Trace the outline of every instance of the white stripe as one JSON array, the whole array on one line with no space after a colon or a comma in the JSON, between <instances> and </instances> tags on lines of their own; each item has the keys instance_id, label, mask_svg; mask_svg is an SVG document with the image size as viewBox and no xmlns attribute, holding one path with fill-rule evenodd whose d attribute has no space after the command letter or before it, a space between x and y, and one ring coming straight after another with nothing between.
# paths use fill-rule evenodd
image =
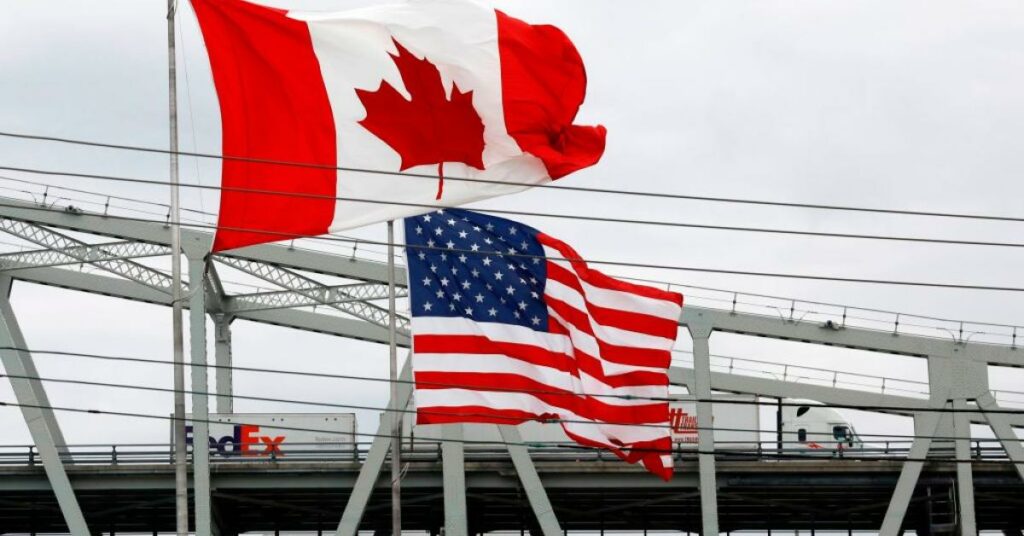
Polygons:
<instances>
[{"instance_id":1,"label":"white stripe","mask_svg":"<svg viewBox=\"0 0 1024 536\"><path fill-rule=\"evenodd\" d=\"M672 350L676 340L637 332L616 327L602 325L592 318L590 324L596 336L604 342L616 345L659 350ZM568 304L588 316L586 299L576 290L552 279L547 279L545 286L545 294Z\"/></svg>"},{"instance_id":2,"label":"white stripe","mask_svg":"<svg viewBox=\"0 0 1024 536\"><path fill-rule=\"evenodd\" d=\"M576 276L586 294L587 300L596 305L603 307L639 313L677 321L681 313L681 307L673 301L647 297L627 292L602 288L592 285L581 279L579 275L568 261L556 260L565 257L562 253L555 249L545 245L544 250L549 262L556 264L568 270Z\"/></svg>"},{"instance_id":3,"label":"white stripe","mask_svg":"<svg viewBox=\"0 0 1024 536\"><path fill-rule=\"evenodd\" d=\"M597 343L597 339L589 334L582 331L572 325L554 311L549 310L549 316L565 326L574 345L582 351L599 359L602 363L606 374L620 374L639 371L646 372L665 373L665 369L658 367L650 367L626 364L610 361L603 356Z\"/></svg>"},{"instance_id":4,"label":"white stripe","mask_svg":"<svg viewBox=\"0 0 1024 536\"><path fill-rule=\"evenodd\" d=\"M606 437L616 438L626 443L656 439L670 435L668 423L648 423L637 425L608 424L590 421L562 408L550 405L530 394L471 390L467 389L421 389L416 391L416 406L418 411L431 412L442 414L446 412L445 408L464 406L482 406L497 410L522 411L538 414L558 414L566 422L561 423L570 432L608 444Z\"/></svg>"},{"instance_id":5,"label":"white stripe","mask_svg":"<svg viewBox=\"0 0 1024 536\"><path fill-rule=\"evenodd\" d=\"M536 346L542 349L574 357L573 342L581 351L601 360L606 375L614 375L640 371L666 374L665 368L628 365L611 362L602 359L596 340L591 336L569 325L558 315L551 313L551 316L567 326L571 336L541 332L520 326L501 323L479 322L463 317L435 317L413 316L412 321L412 332L417 335L464 335L485 336L492 341L525 344Z\"/></svg>"},{"instance_id":6,"label":"white stripe","mask_svg":"<svg viewBox=\"0 0 1024 536\"><path fill-rule=\"evenodd\" d=\"M463 317L435 317L413 316L412 321L412 332L417 335L474 335L485 336L493 341L526 344L569 356L573 355L572 342L564 335L536 331L522 326L495 322L479 322Z\"/></svg>"},{"instance_id":7,"label":"white stripe","mask_svg":"<svg viewBox=\"0 0 1024 536\"><path fill-rule=\"evenodd\" d=\"M493 354L431 354L415 353L413 360L414 372L486 373L515 374L543 384L555 389L593 396L603 403L620 406L645 405L656 403L650 398L663 398L667 396L667 387L663 385L647 385L612 387L585 373L580 373L579 379L566 372L553 368L529 363L503 355ZM627 396L636 398L632 399L618 398Z\"/></svg>"}]
</instances>

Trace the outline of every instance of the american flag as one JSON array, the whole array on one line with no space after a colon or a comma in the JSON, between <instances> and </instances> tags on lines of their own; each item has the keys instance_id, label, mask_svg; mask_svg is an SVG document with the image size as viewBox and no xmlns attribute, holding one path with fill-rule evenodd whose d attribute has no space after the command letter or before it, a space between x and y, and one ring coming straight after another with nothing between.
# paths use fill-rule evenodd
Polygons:
<instances>
[{"instance_id":1,"label":"american flag","mask_svg":"<svg viewBox=\"0 0 1024 536\"><path fill-rule=\"evenodd\" d=\"M667 374L683 299L681 294L617 280L590 268L569 245L520 223L460 209L446 209L404 220L412 315L413 361L418 424L477 423L514 424L529 420L558 420L568 436L581 445L610 449L629 463L640 461L650 471L668 480L672 473Z\"/></svg>"}]
</instances>

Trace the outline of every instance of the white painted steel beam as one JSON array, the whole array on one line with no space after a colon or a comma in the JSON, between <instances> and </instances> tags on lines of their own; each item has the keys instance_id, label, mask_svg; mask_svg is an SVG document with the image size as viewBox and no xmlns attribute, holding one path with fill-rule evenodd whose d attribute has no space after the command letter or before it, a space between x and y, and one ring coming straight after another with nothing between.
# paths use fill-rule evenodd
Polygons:
<instances>
[{"instance_id":1,"label":"white painted steel beam","mask_svg":"<svg viewBox=\"0 0 1024 536\"><path fill-rule=\"evenodd\" d=\"M713 413L710 361L709 339L712 332L712 325L692 320L687 326L693 342L694 372L694 379L692 392L699 400L696 405L698 433L698 466L702 521L702 534L718 535L719 531L717 497L716 468L714 450L713 425Z\"/></svg>"},{"instance_id":2,"label":"white painted steel beam","mask_svg":"<svg viewBox=\"0 0 1024 536\"><path fill-rule=\"evenodd\" d=\"M899 478L887 509L879 535L884 536L899 536L902 532L902 524L923 466L923 461L929 453L942 414L938 412L922 412L915 415L914 420L915 437L908 455L909 461L904 462ZM949 406L941 399L932 399L940 401L931 403L930 407L941 409ZM948 392L941 395L948 396Z\"/></svg>"},{"instance_id":3,"label":"white painted steel beam","mask_svg":"<svg viewBox=\"0 0 1024 536\"><path fill-rule=\"evenodd\" d=\"M461 424L442 425L442 461L445 529L445 536L468 536L468 524L466 494L465 469L463 434L463 428Z\"/></svg>"},{"instance_id":4,"label":"white painted steel beam","mask_svg":"<svg viewBox=\"0 0 1024 536\"><path fill-rule=\"evenodd\" d=\"M44 208L36 204L14 199L0 198L0 217L65 229L112 237L125 240L133 240L166 246L170 246L170 228L162 223L139 221L131 221L84 212L68 212L60 208ZM231 257L263 262L279 266L369 282L388 283L386 263L355 259L278 245L257 245L221 253L215 257ZM406 280L404 270L398 270L396 274L397 283L404 287ZM212 234L195 231L189 231L201 235L206 234L212 241Z\"/></svg>"},{"instance_id":5,"label":"white painted steel beam","mask_svg":"<svg viewBox=\"0 0 1024 536\"><path fill-rule=\"evenodd\" d=\"M1019 476L1024 480L1024 448L1021 441L1013 431L1010 425L1009 414L993 413L991 411L998 411L1000 407L992 395L988 394L978 398L977 403L983 410L990 411L984 414L996 436L1000 441L1009 458L1014 462L1014 466Z\"/></svg>"},{"instance_id":6,"label":"white painted steel beam","mask_svg":"<svg viewBox=\"0 0 1024 536\"><path fill-rule=\"evenodd\" d=\"M959 527L961 536L977 536L974 494L973 472L972 463L958 462L956 466L957 484L957 505L959 516ZM953 425L953 436L957 438L955 442L955 457L959 460L971 460L972 457L969 438L971 434L969 419L967 413L956 413L952 415ZM954 410L963 410L967 409L966 401L962 399L954 399L952 406Z\"/></svg>"},{"instance_id":7,"label":"white painted steel beam","mask_svg":"<svg viewBox=\"0 0 1024 536\"><path fill-rule=\"evenodd\" d=\"M193 474L194 527L195 536L212 536L213 530L210 466L209 431L209 384L208 380L206 323L207 319L205 285L207 264L206 255L211 245L204 241L204 237L183 233L182 246L188 260L189 286L189 323L193 428L192 462Z\"/></svg>"},{"instance_id":8,"label":"white painted steel beam","mask_svg":"<svg viewBox=\"0 0 1024 536\"><path fill-rule=\"evenodd\" d=\"M223 314L212 314L214 325L215 347L214 361L216 366L215 377L216 409L217 413L233 414L233 385L231 327L232 316Z\"/></svg>"},{"instance_id":9,"label":"white painted steel beam","mask_svg":"<svg viewBox=\"0 0 1024 536\"><path fill-rule=\"evenodd\" d=\"M11 274L17 280L70 289L147 303L170 306L170 295L122 279L55 268L35 268L15 272ZM239 319L366 341L387 344L387 330L364 321L319 313L283 309L245 312L234 315ZM405 347L409 345L408 335L399 333L399 345Z\"/></svg>"},{"instance_id":10,"label":"white painted steel beam","mask_svg":"<svg viewBox=\"0 0 1024 536\"><path fill-rule=\"evenodd\" d=\"M85 242L32 223L0 218L0 230L41 246L55 250L82 263L87 263L140 284L169 293L172 285L171 277L161 272L124 258L98 247L92 247Z\"/></svg>"},{"instance_id":11,"label":"white painted steel beam","mask_svg":"<svg viewBox=\"0 0 1024 536\"><path fill-rule=\"evenodd\" d=\"M354 485L336 531L336 536L356 536L368 502L376 485L392 441L391 437L393 420L397 415L390 411L383 413L374 439ZM387 407L391 409L404 409L408 406L412 393L412 374L411 355L408 354L398 378L403 382L398 385L398 400L390 400Z\"/></svg>"},{"instance_id":12,"label":"white painted steel beam","mask_svg":"<svg viewBox=\"0 0 1024 536\"><path fill-rule=\"evenodd\" d=\"M46 249L0 254L0 272L30 267L48 267L72 265L84 263L80 259L84 257L127 259L169 255L170 249L164 246L133 241L121 241L81 246L74 246L66 250L56 249ZM103 251L102 255L95 250Z\"/></svg>"},{"instance_id":13,"label":"white painted steel beam","mask_svg":"<svg viewBox=\"0 0 1024 536\"><path fill-rule=\"evenodd\" d=\"M89 530L65 469L58 444L64 449L65 444L61 431L52 410L46 409L50 404L41 381L28 379L38 376L30 354L26 349L27 344L18 324L9 300L11 280L8 276L0 276L0 345L13 349L0 350L0 360L7 374L20 377L10 377L12 388L33 441L40 454L48 481L55 495L63 517L72 535L77 536L91 536Z\"/></svg>"},{"instance_id":14,"label":"white painted steel beam","mask_svg":"<svg viewBox=\"0 0 1024 536\"><path fill-rule=\"evenodd\" d=\"M227 308L234 312L304 307L323 305L332 305L372 300L387 299L388 286L374 283L360 283L348 285L323 286L316 290L316 298L290 290L233 295L227 298ZM396 297L407 297L409 293L404 289L397 289Z\"/></svg>"},{"instance_id":15,"label":"white painted steel beam","mask_svg":"<svg viewBox=\"0 0 1024 536\"><path fill-rule=\"evenodd\" d=\"M274 284L317 303L331 307L345 313L383 327L388 327L390 314L387 309L365 301L358 294L365 289L365 285L357 286L358 291L351 293L343 287L333 287L329 290L319 281L288 269L260 262L228 257L218 258L218 262ZM396 320L399 331L408 331L408 318L398 316ZM337 302L331 303L330 298L336 294L356 301Z\"/></svg>"},{"instance_id":16,"label":"white painted steel beam","mask_svg":"<svg viewBox=\"0 0 1024 536\"><path fill-rule=\"evenodd\" d=\"M960 344L950 340L850 327L835 329L827 328L818 323L794 321L777 317L690 306L685 306L679 323L687 325L691 322L710 322L714 330L726 332L879 352L898 354L917 357L962 355L965 348L970 352L969 359L979 362L1019 367L1024 367L1024 354L1010 346L976 343Z\"/></svg>"},{"instance_id":17,"label":"white painted steel beam","mask_svg":"<svg viewBox=\"0 0 1024 536\"><path fill-rule=\"evenodd\" d=\"M511 425L497 425L498 429L508 451L520 480L522 487L537 521L543 536L560 536L564 535L552 506L535 467L524 444L517 428Z\"/></svg>"}]
</instances>

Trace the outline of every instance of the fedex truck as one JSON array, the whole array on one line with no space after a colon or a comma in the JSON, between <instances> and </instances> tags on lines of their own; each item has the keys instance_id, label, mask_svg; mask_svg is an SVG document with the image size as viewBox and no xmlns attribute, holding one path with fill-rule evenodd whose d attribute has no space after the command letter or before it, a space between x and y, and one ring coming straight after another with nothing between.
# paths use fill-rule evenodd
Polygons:
<instances>
[{"instance_id":1,"label":"fedex truck","mask_svg":"<svg viewBox=\"0 0 1024 536\"><path fill-rule=\"evenodd\" d=\"M357 427L355 413L258 414L254 413L216 414L209 414L209 435L207 439L212 456L223 458L300 457L304 455L315 455L322 458L325 453L336 453L341 457L355 452L356 431ZM193 431L192 414L186 416L186 443L190 445L197 441ZM171 437L173 443L174 427L172 422Z\"/></svg>"}]
</instances>

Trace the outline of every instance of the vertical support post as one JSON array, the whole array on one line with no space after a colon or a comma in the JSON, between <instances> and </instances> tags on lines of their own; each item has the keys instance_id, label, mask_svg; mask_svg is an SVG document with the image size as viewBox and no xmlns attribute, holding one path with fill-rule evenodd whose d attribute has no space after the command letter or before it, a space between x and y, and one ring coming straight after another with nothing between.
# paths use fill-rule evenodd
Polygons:
<instances>
[{"instance_id":1,"label":"vertical support post","mask_svg":"<svg viewBox=\"0 0 1024 536\"><path fill-rule=\"evenodd\" d=\"M957 460L956 466L957 482L957 502L959 513L960 535L965 536L973 536L977 535L974 498L973 473L971 459L970 439L971 433L968 413L960 411L953 414L953 426L955 441L955 456ZM954 410L963 410L967 408L966 401L961 398L955 398L952 405Z\"/></svg>"},{"instance_id":2,"label":"vertical support post","mask_svg":"<svg viewBox=\"0 0 1024 536\"><path fill-rule=\"evenodd\" d=\"M907 456L912 460L904 463L879 533L880 536L897 536L901 534L903 521L923 466L923 460L931 449L932 439L939 425L941 414L937 412L919 412L914 415L915 433L915 439ZM946 407L945 403L939 403L933 392L933 402L930 407ZM940 396L946 397L949 391L943 391Z\"/></svg>"},{"instance_id":3,"label":"vertical support post","mask_svg":"<svg viewBox=\"0 0 1024 536\"><path fill-rule=\"evenodd\" d=\"M233 376L232 365L233 361L232 352L231 330L230 326L233 320L232 315L222 314L213 314L215 339L215 377L216 409L217 413L233 413Z\"/></svg>"},{"instance_id":4,"label":"vertical support post","mask_svg":"<svg viewBox=\"0 0 1024 536\"><path fill-rule=\"evenodd\" d=\"M196 536L212 536L212 523L209 434L209 390L207 358L205 275L210 244L199 236L189 233L185 238L184 245L189 271L189 319L192 401L192 451L195 516L194 531Z\"/></svg>"},{"instance_id":5,"label":"vertical support post","mask_svg":"<svg viewBox=\"0 0 1024 536\"><path fill-rule=\"evenodd\" d=\"M717 505L717 490L714 446L712 404L709 341L712 330L711 324L691 324L687 326L693 342L694 372L694 394L698 400L697 405L699 482L700 488L702 523L702 535L707 536L717 536L719 532Z\"/></svg>"},{"instance_id":6,"label":"vertical support post","mask_svg":"<svg viewBox=\"0 0 1024 536\"><path fill-rule=\"evenodd\" d=\"M390 219L387 223L389 308L389 363L390 397L393 401L398 398L397 334L396 314L395 263L394 221ZM402 415L399 411L392 414L391 471L391 504L392 536L401 536L402 529L401 512L401 442Z\"/></svg>"},{"instance_id":7,"label":"vertical support post","mask_svg":"<svg viewBox=\"0 0 1024 536\"><path fill-rule=\"evenodd\" d=\"M11 375L10 381L17 401L21 406L21 411L34 443L40 454L48 480L55 495L63 517L72 535L77 536L90 536L90 532L65 470L58 445L66 446L52 410L46 408L50 405L40 381L27 379L31 377L39 377L8 298L12 282L9 276L0 276L0 345L12 349L0 350L0 359L7 374Z\"/></svg>"},{"instance_id":8,"label":"vertical support post","mask_svg":"<svg viewBox=\"0 0 1024 536\"><path fill-rule=\"evenodd\" d=\"M356 536L360 524L368 502L378 479L392 441L391 437L393 418L397 415L397 411L387 411L382 414L376 437L374 439L350 495L335 535L340 536ZM397 397L390 400L387 406L389 410L404 410L408 405L412 391L412 376L411 359L407 358L399 376L402 383L398 383Z\"/></svg>"},{"instance_id":9,"label":"vertical support post","mask_svg":"<svg viewBox=\"0 0 1024 536\"><path fill-rule=\"evenodd\" d=\"M783 399L780 397L777 398L776 419L776 434L777 452L780 457L782 455L784 446L783 441Z\"/></svg>"},{"instance_id":10,"label":"vertical support post","mask_svg":"<svg viewBox=\"0 0 1024 536\"><path fill-rule=\"evenodd\" d=\"M524 490L541 530L543 536L564 536L552 506L534 465L516 427L511 425L497 425L502 438L505 443Z\"/></svg>"},{"instance_id":11,"label":"vertical support post","mask_svg":"<svg viewBox=\"0 0 1024 536\"><path fill-rule=\"evenodd\" d=\"M445 536L468 536L467 527L468 520L467 513L465 474L463 434L463 428L461 424L442 425L442 459L444 504Z\"/></svg>"},{"instance_id":12,"label":"vertical support post","mask_svg":"<svg viewBox=\"0 0 1024 536\"><path fill-rule=\"evenodd\" d=\"M178 149L177 93L175 30L176 0L168 0L167 25L168 52L169 164L170 207L169 220L171 235L172 286L173 383L174 391L174 445L176 532L177 536L189 536L188 485L185 430L185 399L183 321L181 262L180 258L181 248L179 174Z\"/></svg>"}]
</instances>

